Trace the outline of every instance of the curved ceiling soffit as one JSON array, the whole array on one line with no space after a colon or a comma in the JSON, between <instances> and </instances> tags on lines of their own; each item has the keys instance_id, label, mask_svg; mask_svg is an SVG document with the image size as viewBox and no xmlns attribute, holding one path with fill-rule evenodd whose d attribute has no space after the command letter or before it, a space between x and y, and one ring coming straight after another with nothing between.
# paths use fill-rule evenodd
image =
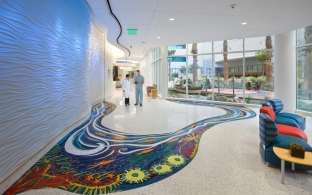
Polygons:
<instances>
[{"instance_id":1,"label":"curved ceiling soffit","mask_svg":"<svg viewBox=\"0 0 312 195\"><path fill-rule=\"evenodd\" d=\"M130 50L119 42L119 38L122 36L123 30L123 29L119 20L115 14L113 12L111 7L110 0L106 0L110 13L117 23L119 27L120 30L119 33L118 37L116 39L117 44L122 48L128 52L127 58L128 57L132 54L131 53Z\"/></svg>"}]
</instances>

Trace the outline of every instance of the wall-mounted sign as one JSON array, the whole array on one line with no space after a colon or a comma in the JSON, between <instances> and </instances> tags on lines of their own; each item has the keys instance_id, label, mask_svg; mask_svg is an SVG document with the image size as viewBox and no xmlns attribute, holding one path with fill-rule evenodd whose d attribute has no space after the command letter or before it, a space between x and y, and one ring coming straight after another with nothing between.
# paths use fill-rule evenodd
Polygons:
<instances>
[{"instance_id":1,"label":"wall-mounted sign","mask_svg":"<svg viewBox=\"0 0 312 195\"><path fill-rule=\"evenodd\" d=\"M128 35L132 36L137 35L137 31L138 29L133 28L129 28L128 30L127 28L128 34Z\"/></svg>"}]
</instances>

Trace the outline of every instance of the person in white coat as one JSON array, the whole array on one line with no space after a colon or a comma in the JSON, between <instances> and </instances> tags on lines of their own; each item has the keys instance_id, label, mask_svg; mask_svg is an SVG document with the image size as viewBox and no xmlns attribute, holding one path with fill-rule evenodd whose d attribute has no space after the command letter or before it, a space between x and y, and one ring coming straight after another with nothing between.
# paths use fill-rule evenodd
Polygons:
<instances>
[{"instance_id":1,"label":"person in white coat","mask_svg":"<svg viewBox=\"0 0 312 195\"><path fill-rule=\"evenodd\" d=\"M130 95L132 90L132 86L129 76L130 78L129 74L126 74L126 78L123 79L122 86L123 92L125 99L125 106L130 105Z\"/></svg>"}]
</instances>

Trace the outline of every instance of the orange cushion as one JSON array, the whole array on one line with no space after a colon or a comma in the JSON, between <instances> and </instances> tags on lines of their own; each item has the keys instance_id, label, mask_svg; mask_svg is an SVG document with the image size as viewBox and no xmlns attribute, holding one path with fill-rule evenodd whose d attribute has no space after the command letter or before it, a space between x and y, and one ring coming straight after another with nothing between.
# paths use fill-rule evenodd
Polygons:
<instances>
[{"instance_id":1,"label":"orange cushion","mask_svg":"<svg viewBox=\"0 0 312 195\"><path fill-rule=\"evenodd\" d=\"M295 127L281 124L277 124L278 132L281 134L287 135L300 138L304 140L306 143L308 140L307 136L304 132L304 131L296 127Z\"/></svg>"},{"instance_id":2,"label":"orange cushion","mask_svg":"<svg viewBox=\"0 0 312 195\"><path fill-rule=\"evenodd\" d=\"M275 120L276 116L274 111L272 107L266 106L262 106L260 109L260 113L262 113L266 114L273 120Z\"/></svg>"}]
</instances>

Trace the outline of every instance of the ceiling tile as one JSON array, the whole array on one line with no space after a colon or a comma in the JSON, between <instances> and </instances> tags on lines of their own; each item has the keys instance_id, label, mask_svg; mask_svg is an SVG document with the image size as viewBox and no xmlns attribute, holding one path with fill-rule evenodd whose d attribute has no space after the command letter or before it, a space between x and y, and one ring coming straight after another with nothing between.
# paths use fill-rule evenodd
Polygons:
<instances>
[{"instance_id":1,"label":"ceiling tile","mask_svg":"<svg viewBox=\"0 0 312 195\"><path fill-rule=\"evenodd\" d=\"M184 13L167 11L156 11L152 21L151 24L152 25L159 25L168 26L168 28L176 26L186 26L189 21L191 21L193 14L188 13ZM172 21L169 21L169 18L173 18L176 20Z\"/></svg>"},{"instance_id":2,"label":"ceiling tile","mask_svg":"<svg viewBox=\"0 0 312 195\"><path fill-rule=\"evenodd\" d=\"M209 6L213 0L195 0L189 1L191 0L186 1L176 0L159 0L157 10L162 11L181 12L194 13L205 12L206 7L210 7Z\"/></svg>"},{"instance_id":3,"label":"ceiling tile","mask_svg":"<svg viewBox=\"0 0 312 195\"><path fill-rule=\"evenodd\" d=\"M158 0L111 0L111 7L115 10L154 10L157 6Z\"/></svg>"},{"instance_id":4,"label":"ceiling tile","mask_svg":"<svg viewBox=\"0 0 312 195\"><path fill-rule=\"evenodd\" d=\"M136 25L134 24L143 25L150 24L151 21L153 16L153 12L147 11L128 10L118 10L116 11L115 12L116 17L117 16L120 21L122 25L126 25L131 24Z\"/></svg>"}]
</instances>

